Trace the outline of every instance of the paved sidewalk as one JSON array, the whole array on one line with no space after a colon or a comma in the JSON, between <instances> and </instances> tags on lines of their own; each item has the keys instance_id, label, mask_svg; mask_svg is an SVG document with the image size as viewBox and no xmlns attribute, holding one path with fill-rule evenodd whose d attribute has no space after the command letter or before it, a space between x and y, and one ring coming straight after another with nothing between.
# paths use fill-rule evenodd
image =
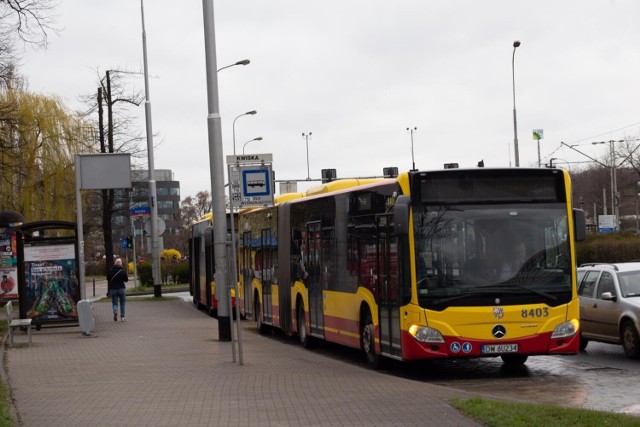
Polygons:
<instances>
[{"instance_id":1,"label":"paved sidewalk","mask_svg":"<svg viewBox=\"0 0 640 427\"><path fill-rule=\"evenodd\" d=\"M110 303L94 302L93 309L96 325L94 337L83 337L78 327L50 328L34 331L32 348L27 348L25 336L18 335L15 349L6 348L4 365L19 419L23 426L55 425L76 426L392 426L474 426L478 424L462 416L446 402L452 397L472 397L462 391L400 378L307 350L289 340L259 335L251 322L242 322L244 366L232 361L232 343L218 341L217 321L194 308L193 304L182 300L162 301L143 301L129 298L127 302L127 322L113 322Z\"/></svg>"}]
</instances>

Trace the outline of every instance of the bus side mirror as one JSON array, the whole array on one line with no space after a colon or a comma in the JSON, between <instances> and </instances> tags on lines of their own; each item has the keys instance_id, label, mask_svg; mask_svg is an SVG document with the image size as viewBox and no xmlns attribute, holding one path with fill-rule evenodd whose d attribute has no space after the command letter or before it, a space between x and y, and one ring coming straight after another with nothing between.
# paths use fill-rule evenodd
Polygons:
<instances>
[{"instance_id":1,"label":"bus side mirror","mask_svg":"<svg viewBox=\"0 0 640 427\"><path fill-rule=\"evenodd\" d=\"M574 230L575 236L575 241L579 242L585 240L586 236L586 225L585 214L582 209L573 209Z\"/></svg>"},{"instance_id":2,"label":"bus side mirror","mask_svg":"<svg viewBox=\"0 0 640 427\"><path fill-rule=\"evenodd\" d=\"M394 207L394 231L396 235L403 236L408 234L409 210L411 199L407 196L400 195L396 200Z\"/></svg>"}]
</instances>

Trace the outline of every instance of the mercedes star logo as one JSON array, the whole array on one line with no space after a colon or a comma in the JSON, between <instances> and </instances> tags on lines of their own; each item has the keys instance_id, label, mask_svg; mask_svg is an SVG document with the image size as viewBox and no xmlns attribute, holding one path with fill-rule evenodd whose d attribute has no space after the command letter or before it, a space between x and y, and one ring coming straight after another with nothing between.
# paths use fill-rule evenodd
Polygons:
<instances>
[{"instance_id":1,"label":"mercedes star logo","mask_svg":"<svg viewBox=\"0 0 640 427\"><path fill-rule=\"evenodd\" d=\"M492 330L492 334L495 338L502 339L506 334L506 329L504 326L500 325L495 325Z\"/></svg>"}]
</instances>

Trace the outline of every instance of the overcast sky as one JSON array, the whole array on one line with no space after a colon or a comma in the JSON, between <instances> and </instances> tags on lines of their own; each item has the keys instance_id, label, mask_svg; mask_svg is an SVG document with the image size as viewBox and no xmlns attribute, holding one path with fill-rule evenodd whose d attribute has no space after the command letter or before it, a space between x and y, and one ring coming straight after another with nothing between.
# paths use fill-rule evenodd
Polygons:
<instances>
[{"instance_id":1,"label":"overcast sky","mask_svg":"<svg viewBox=\"0 0 640 427\"><path fill-rule=\"evenodd\" d=\"M218 74L224 155L233 154L232 121L242 113L257 109L258 115L240 117L235 124L236 152L241 154L244 143L259 136L264 139L246 144L246 153L272 153L276 179L307 179L307 149L302 133L313 133L308 143L310 177L319 179L322 168L336 168L338 177L381 176L383 167L396 166L402 171L412 167L411 136L405 128L418 127L413 136L413 155L417 169L441 169L444 163L459 163L460 167L474 167L482 159L487 167L515 166L514 149L512 57L514 39L522 42L515 55L515 87L520 166L538 166L538 150L531 131L542 128L544 139L540 142L542 163L553 157L561 166L573 169L589 159L560 144L561 140L595 157L604 157L608 147L590 143L640 135L640 3L636 0L395 0L327 0L320 2L297 0L214 0L217 69L246 58L252 63L223 70ZM144 3L154 140L156 169L171 169L181 185L181 198L211 189L207 128L207 100L202 1L148 0ZM48 50L25 50L21 69L32 91L59 96L70 110L80 108L79 96L96 92L96 69L143 71L141 8L139 0L62 0L56 16L60 34L50 34ZM144 92L144 79L134 76L127 80L136 89ZM144 108L140 106L139 126L144 131Z\"/></svg>"}]
</instances>

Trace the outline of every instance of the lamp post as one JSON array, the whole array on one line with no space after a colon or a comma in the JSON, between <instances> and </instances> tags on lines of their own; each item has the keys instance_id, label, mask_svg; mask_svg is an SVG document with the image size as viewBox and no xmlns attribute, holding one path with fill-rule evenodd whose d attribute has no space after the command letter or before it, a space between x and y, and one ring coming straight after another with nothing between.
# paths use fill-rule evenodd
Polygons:
<instances>
[{"instance_id":1,"label":"lamp post","mask_svg":"<svg viewBox=\"0 0 640 427\"><path fill-rule=\"evenodd\" d=\"M257 114L257 111L253 110L242 114L241 114L234 118L232 127L233 129L233 152L234 156L236 155L236 151L235 146L236 148L235 141L235 123L237 119L243 116L248 115L253 115Z\"/></svg>"},{"instance_id":2,"label":"lamp post","mask_svg":"<svg viewBox=\"0 0 640 427\"><path fill-rule=\"evenodd\" d=\"M235 62L234 64L232 64L228 65L220 68L216 71L219 72L224 69L239 65L243 65L244 66L249 64L250 62L250 60L249 59L246 59Z\"/></svg>"},{"instance_id":3,"label":"lamp post","mask_svg":"<svg viewBox=\"0 0 640 427\"><path fill-rule=\"evenodd\" d=\"M512 68L512 73L513 95L513 109L514 131L514 146L515 166L519 168L519 153L518 149L517 126L516 110L515 89L515 68L514 66L516 49L522 44L517 40L513 42Z\"/></svg>"},{"instance_id":4,"label":"lamp post","mask_svg":"<svg viewBox=\"0 0 640 427\"><path fill-rule=\"evenodd\" d=\"M410 133L411 137L411 145L412 165L412 170L416 170L415 165L414 156L413 133L417 131L417 127L412 127L414 128L407 127L406 130Z\"/></svg>"},{"instance_id":5,"label":"lamp post","mask_svg":"<svg viewBox=\"0 0 640 427\"><path fill-rule=\"evenodd\" d=\"M617 190L617 177L615 160L614 156L615 154L614 143L617 141L612 140L608 141L592 142L593 145L600 144L604 144L609 143L610 147L610 168L611 190L611 211L615 218L614 227L619 224L618 219L619 218L618 205L616 200Z\"/></svg>"},{"instance_id":6,"label":"lamp post","mask_svg":"<svg viewBox=\"0 0 640 427\"><path fill-rule=\"evenodd\" d=\"M226 205L224 191L224 161L223 157L221 121L218 96L218 80L216 71L217 67L215 36L215 25L213 7L213 0L203 0L204 36L205 59L207 80L207 121L210 173L211 179L212 213L215 220L213 226L213 235L215 270L214 277L217 285L215 291L218 302L218 340L223 341L231 341L231 324L229 299L225 295L228 289L228 276L229 266L227 254L227 221L225 209Z\"/></svg>"},{"instance_id":7,"label":"lamp post","mask_svg":"<svg viewBox=\"0 0 640 427\"><path fill-rule=\"evenodd\" d=\"M145 108L146 130L149 172L149 198L151 210L151 242L152 264L152 274L154 286L154 297L162 297L161 287L162 283L161 276L158 223L157 191L156 186L153 147L153 136L151 114L151 104L149 94L149 85L147 56L146 35L144 21L144 14L143 1L141 0L142 29L143 49L143 57L145 88Z\"/></svg>"},{"instance_id":8,"label":"lamp post","mask_svg":"<svg viewBox=\"0 0 640 427\"><path fill-rule=\"evenodd\" d=\"M310 180L309 163L309 158L308 141L312 134L312 132L308 132L310 133L302 133L303 138L305 138L306 142L306 153L307 167L308 175L307 180Z\"/></svg>"},{"instance_id":9,"label":"lamp post","mask_svg":"<svg viewBox=\"0 0 640 427\"><path fill-rule=\"evenodd\" d=\"M230 233L232 248L230 255L231 259L231 265L236 266L236 258L235 258L237 247L236 245L235 232L236 225L234 219L234 205L231 196L231 186L230 189L230 203L231 213L230 217L231 221ZM221 340L233 339L229 324L228 328L226 323L230 322L230 318L218 316L223 324L219 323L219 329ZM215 100L210 99L210 106L220 109L217 105L217 73L224 69L239 65L248 65L251 60L245 59L233 64L217 69L215 85ZM211 6L211 11L204 11L205 17L205 28L211 22L211 32L213 32L213 23L212 19L213 15L213 5L211 0L211 4L203 4L203 10ZM233 153L235 157L235 122L237 118L246 115L253 115L257 113L256 111L250 111L235 118L233 122ZM237 271L235 267L231 271L231 279L234 284L235 290L237 295ZM222 298L226 303L222 305L228 305L228 309L232 308L231 297L231 293L226 291L228 298ZM226 262L225 256L216 257L216 267L221 262ZM213 239L219 239L222 235L222 229L215 229L213 234L220 233ZM213 161L210 160L212 177L212 196L214 187L213 168ZM238 346L240 361L243 365L242 348L240 344ZM214 35L210 35L205 29L205 46L207 43L207 37L210 36L212 40L215 40ZM239 321L237 325L238 342L240 343L241 328L240 330ZM238 320L240 317L239 306L236 306L236 313ZM222 190L219 197L223 200L224 196ZM235 348L234 346L233 357L235 363ZM228 310L221 306L223 312ZM220 150L220 161L222 159L222 154ZM215 135L215 136L221 139L221 135ZM210 154L211 152L211 137L210 139ZM222 217L224 211L219 213ZM216 129L217 133L221 129ZM221 140L219 149L221 150ZM214 51L215 49L215 41L214 44ZM213 62L215 63L215 58Z\"/></svg>"},{"instance_id":10,"label":"lamp post","mask_svg":"<svg viewBox=\"0 0 640 427\"><path fill-rule=\"evenodd\" d=\"M253 141L260 141L264 138L260 137L258 137L244 143L243 148L243 156L245 153L245 148L247 144Z\"/></svg>"}]
</instances>

